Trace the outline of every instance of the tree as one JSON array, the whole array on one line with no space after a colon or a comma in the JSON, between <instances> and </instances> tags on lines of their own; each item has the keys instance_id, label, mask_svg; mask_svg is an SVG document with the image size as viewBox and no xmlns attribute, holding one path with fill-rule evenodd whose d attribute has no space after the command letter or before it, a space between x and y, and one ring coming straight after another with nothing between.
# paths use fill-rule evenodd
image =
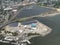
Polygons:
<instances>
[{"instance_id":1,"label":"tree","mask_svg":"<svg viewBox=\"0 0 60 45\"><path fill-rule=\"evenodd\" d=\"M19 34L17 32L13 32L12 34L13 36L17 36Z\"/></svg>"},{"instance_id":2,"label":"tree","mask_svg":"<svg viewBox=\"0 0 60 45\"><path fill-rule=\"evenodd\" d=\"M54 7L59 8L60 6L60 2L57 1L54 6Z\"/></svg>"}]
</instances>

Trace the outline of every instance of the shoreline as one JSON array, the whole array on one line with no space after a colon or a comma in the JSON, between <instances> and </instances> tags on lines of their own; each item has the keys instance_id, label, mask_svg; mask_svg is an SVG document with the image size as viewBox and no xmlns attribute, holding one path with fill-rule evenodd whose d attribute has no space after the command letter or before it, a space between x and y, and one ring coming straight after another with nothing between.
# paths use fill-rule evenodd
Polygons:
<instances>
[{"instance_id":1,"label":"shoreline","mask_svg":"<svg viewBox=\"0 0 60 45\"><path fill-rule=\"evenodd\" d=\"M48 11L45 15L45 13L41 14L41 17L48 17L55 16L59 14L60 14L60 8L56 8L52 7L50 8L56 11L49 14L49 13ZM42 6L41 7L49 8L51 7Z\"/></svg>"},{"instance_id":2,"label":"shoreline","mask_svg":"<svg viewBox=\"0 0 60 45\"><path fill-rule=\"evenodd\" d=\"M41 14L40 17L50 17L55 16L60 14L60 12L57 12L57 13L45 14Z\"/></svg>"}]
</instances>

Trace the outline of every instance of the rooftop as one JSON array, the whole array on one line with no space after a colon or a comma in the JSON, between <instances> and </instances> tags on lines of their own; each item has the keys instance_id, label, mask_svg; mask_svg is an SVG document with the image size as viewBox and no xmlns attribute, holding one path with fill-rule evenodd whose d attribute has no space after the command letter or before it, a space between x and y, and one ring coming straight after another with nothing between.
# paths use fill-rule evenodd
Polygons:
<instances>
[{"instance_id":1,"label":"rooftop","mask_svg":"<svg viewBox=\"0 0 60 45\"><path fill-rule=\"evenodd\" d=\"M11 27L17 27L18 26L18 22L15 22L8 25Z\"/></svg>"}]
</instances>

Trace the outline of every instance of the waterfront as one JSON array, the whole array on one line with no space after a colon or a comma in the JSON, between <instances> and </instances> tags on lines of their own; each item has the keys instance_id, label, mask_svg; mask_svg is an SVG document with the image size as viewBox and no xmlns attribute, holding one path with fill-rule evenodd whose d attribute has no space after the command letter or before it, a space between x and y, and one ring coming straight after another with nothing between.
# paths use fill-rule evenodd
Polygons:
<instances>
[{"instance_id":1,"label":"waterfront","mask_svg":"<svg viewBox=\"0 0 60 45\"><path fill-rule=\"evenodd\" d=\"M32 38L31 41L32 42L31 45L60 45L60 15L56 15L58 16L48 17L42 18L38 18L38 20L41 20L39 21L47 25L53 29L52 33L42 38L38 37L36 38ZM0 43L0 45L10 45L8 44L4 44Z\"/></svg>"},{"instance_id":2,"label":"waterfront","mask_svg":"<svg viewBox=\"0 0 60 45\"><path fill-rule=\"evenodd\" d=\"M50 8L42 7L41 7L37 5L33 4L34 5L25 6L21 12L17 14L16 18L22 18L26 17L37 16L43 13L44 13L44 14L48 12L54 11L56 11Z\"/></svg>"},{"instance_id":3,"label":"waterfront","mask_svg":"<svg viewBox=\"0 0 60 45\"><path fill-rule=\"evenodd\" d=\"M60 45L60 15L56 15L56 16L47 17L43 17L42 19L42 17L38 18L37 19L41 22L50 27L53 29L52 33L42 38L40 37L35 38L31 39L31 45ZM0 45L12 45L10 44L4 44L0 43ZM29 16L29 15L28 14L28 16ZM35 19L36 19L36 18L35 17Z\"/></svg>"},{"instance_id":4,"label":"waterfront","mask_svg":"<svg viewBox=\"0 0 60 45\"><path fill-rule=\"evenodd\" d=\"M31 45L60 45L60 15L56 15L58 16L48 17L37 19L39 20L43 23L47 25L53 29L52 33L42 38L39 37L31 39L32 43Z\"/></svg>"}]
</instances>

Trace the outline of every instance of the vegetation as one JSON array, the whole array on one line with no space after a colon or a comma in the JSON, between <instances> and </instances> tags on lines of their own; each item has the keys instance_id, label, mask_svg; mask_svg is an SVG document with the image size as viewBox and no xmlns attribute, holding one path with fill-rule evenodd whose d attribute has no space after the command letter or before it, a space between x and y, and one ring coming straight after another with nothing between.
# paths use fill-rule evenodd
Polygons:
<instances>
[{"instance_id":1,"label":"vegetation","mask_svg":"<svg viewBox=\"0 0 60 45\"><path fill-rule=\"evenodd\" d=\"M43 6L47 6L47 3L43 3Z\"/></svg>"},{"instance_id":2,"label":"vegetation","mask_svg":"<svg viewBox=\"0 0 60 45\"><path fill-rule=\"evenodd\" d=\"M10 33L12 32L6 31L5 30L5 35L6 33Z\"/></svg>"},{"instance_id":3,"label":"vegetation","mask_svg":"<svg viewBox=\"0 0 60 45\"><path fill-rule=\"evenodd\" d=\"M53 3L49 5L52 5L52 7L59 8L60 8L60 1L53 1L55 2L51 2ZM50 4L48 3L43 3L40 2L36 4L40 6L46 6Z\"/></svg>"},{"instance_id":4,"label":"vegetation","mask_svg":"<svg viewBox=\"0 0 60 45\"><path fill-rule=\"evenodd\" d=\"M34 33L29 33L28 36L35 35L40 35L36 33L32 34Z\"/></svg>"},{"instance_id":5,"label":"vegetation","mask_svg":"<svg viewBox=\"0 0 60 45\"><path fill-rule=\"evenodd\" d=\"M41 3L37 3L37 5L41 6L42 4Z\"/></svg>"},{"instance_id":6,"label":"vegetation","mask_svg":"<svg viewBox=\"0 0 60 45\"><path fill-rule=\"evenodd\" d=\"M37 5L42 6L47 6L47 3L39 3L41 2L37 3Z\"/></svg>"},{"instance_id":7,"label":"vegetation","mask_svg":"<svg viewBox=\"0 0 60 45\"><path fill-rule=\"evenodd\" d=\"M3 31L6 36L6 34L12 34L12 36L17 36L19 34L16 32L12 32L4 30ZM0 32L1 34L2 32L2 31Z\"/></svg>"},{"instance_id":8,"label":"vegetation","mask_svg":"<svg viewBox=\"0 0 60 45\"><path fill-rule=\"evenodd\" d=\"M0 12L1 15L3 13L3 9L1 7Z\"/></svg>"},{"instance_id":9,"label":"vegetation","mask_svg":"<svg viewBox=\"0 0 60 45\"><path fill-rule=\"evenodd\" d=\"M16 32L12 32L13 37L14 36L17 36L19 34Z\"/></svg>"},{"instance_id":10,"label":"vegetation","mask_svg":"<svg viewBox=\"0 0 60 45\"><path fill-rule=\"evenodd\" d=\"M60 2L56 2L54 6L52 7L59 8L60 8Z\"/></svg>"}]
</instances>

